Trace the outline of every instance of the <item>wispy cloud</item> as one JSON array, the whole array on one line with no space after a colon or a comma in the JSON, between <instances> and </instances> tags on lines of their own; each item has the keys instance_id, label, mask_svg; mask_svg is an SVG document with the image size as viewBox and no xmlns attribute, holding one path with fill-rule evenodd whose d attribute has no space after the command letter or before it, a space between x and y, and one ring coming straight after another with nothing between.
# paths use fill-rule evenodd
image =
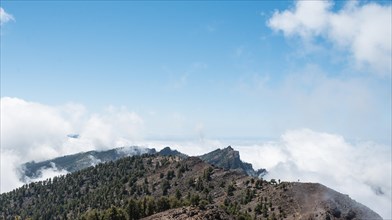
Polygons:
<instances>
[{"instance_id":1,"label":"wispy cloud","mask_svg":"<svg viewBox=\"0 0 392 220\"><path fill-rule=\"evenodd\" d=\"M209 23L205 26L205 30L211 33L216 32L218 30L219 26L220 26L224 23L221 21L213 21Z\"/></svg>"},{"instance_id":2,"label":"wispy cloud","mask_svg":"<svg viewBox=\"0 0 392 220\"><path fill-rule=\"evenodd\" d=\"M192 76L193 75L202 70L204 70L209 67L206 63L202 62L193 62L183 71L180 72L174 71L167 67L163 67L163 71L165 71L169 76L169 83L168 87L172 89L181 89L185 87L190 83Z\"/></svg>"},{"instance_id":3,"label":"wispy cloud","mask_svg":"<svg viewBox=\"0 0 392 220\"><path fill-rule=\"evenodd\" d=\"M14 15L12 15L8 13L1 7L0 8L0 25L2 25L10 21L14 21L15 20L13 16Z\"/></svg>"},{"instance_id":4,"label":"wispy cloud","mask_svg":"<svg viewBox=\"0 0 392 220\"><path fill-rule=\"evenodd\" d=\"M292 37L296 36L308 43L316 43L320 37L331 43L337 50L348 51L350 57L359 69L367 69L367 68L381 76L391 76L392 43L390 39L392 32L391 15L391 5L382 5L375 3L370 3L360 4L356 1L348 1L343 8L335 13L332 9L334 3L330 1L296 1L294 8L281 11L276 11L267 23L269 27L277 31L282 31L286 37Z\"/></svg>"}]
</instances>

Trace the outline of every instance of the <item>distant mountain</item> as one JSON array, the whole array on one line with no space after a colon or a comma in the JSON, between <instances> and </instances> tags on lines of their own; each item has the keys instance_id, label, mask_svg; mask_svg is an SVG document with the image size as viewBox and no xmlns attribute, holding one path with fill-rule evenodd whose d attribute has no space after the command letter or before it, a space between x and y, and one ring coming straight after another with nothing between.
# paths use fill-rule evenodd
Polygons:
<instances>
[{"instance_id":1,"label":"distant mountain","mask_svg":"<svg viewBox=\"0 0 392 220\"><path fill-rule=\"evenodd\" d=\"M135 146L131 146L102 151L93 151L83 152L71 155L68 155L44 161L40 162L36 162L34 161L26 163L22 165L23 174L20 179L24 182L27 178L32 179L40 177L42 170L55 167L59 170L65 170L71 173L82 169L102 163L110 161L114 161L127 156L130 156L146 154L156 154L156 149L143 148Z\"/></svg>"},{"instance_id":2,"label":"distant mountain","mask_svg":"<svg viewBox=\"0 0 392 220\"><path fill-rule=\"evenodd\" d=\"M127 157L94 166L63 176L56 177L43 181L27 184L10 192L0 194L0 219L7 219L144 219L176 219L180 220L191 219L264 219L304 219L327 220L382 219L379 215L365 206L354 201L347 196L326 187L320 184L292 182L268 181L251 177L238 170L227 170L209 164L196 157L189 157L184 159L178 156L162 156L158 154L144 154L140 156ZM226 149L227 153L234 154L231 149Z\"/></svg>"},{"instance_id":3,"label":"distant mountain","mask_svg":"<svg viewBox=\"0 0 392 220\"><path fill-rule=\"evenodd\" d=\"M93 151L83 152L71 155L68 155L40 162L29 162L22 165L23 174L20 179L24 182L29 182L27 181L41 176L43 169L54 168L54 167L59 170L65 170L70 173L78 171L91 166L110 161L114 161L127 156L130 156L146 154L153 154L157 153L163 156L177 156L183 159L189 156L176 150L172 150L170 147L166 147L158 152L153 148L144 148L136 146L131 146L102 151ZM209 153L199 156L202 160L213 165L226 169L240 170L254 177L261 177L266 174L267 170L263 169L255 171L251 164L244 162L240 160L239 152L230 147L223 149L218 149Z\"/></svg>"},{"instance_id":4,"label":"distant mountain","mask_svg":"<svg viewBox=\"0 0 392 220\"><path fill-rule=\"evenodd\" d=\"M237 169L243 171L249 175L252 176L257 177L261 177L263 176L268 172L264 169L254 170L251 164L249 163L244 162L240 159L240 155L238 151L235 151L231 146L227 146L229 147L222 149L218 149L206 154L199 156L202 160L206 162L225 169L233 169L233 170Z\"/></svg>"}]
</instances>

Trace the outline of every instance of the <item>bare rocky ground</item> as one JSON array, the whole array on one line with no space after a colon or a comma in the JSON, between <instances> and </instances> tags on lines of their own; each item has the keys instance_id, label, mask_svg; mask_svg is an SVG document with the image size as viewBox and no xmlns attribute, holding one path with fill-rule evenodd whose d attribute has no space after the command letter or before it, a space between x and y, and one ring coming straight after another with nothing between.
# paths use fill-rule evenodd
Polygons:
<instances>
[{"instance_id":1,"label":"bare rocky ground","mask_svg":"<svg viewBox=\"0 0 392 220\"><path fill-rule=\"evenodd\" d=\"M211 173L211 180L204 183L204 187L209 189L208 194L212 196L213 200L212 204L203 209L193 206L178 208L165 211L146 218L145 219L238 219L240 215L233 215L233 213L243 213L252 219L290 219L339 220L347 220L362 219L367 220L378 219L382 219L378 214L365 206L353 200L347 195L342 194L320 184L314 183L287 182L258 180L236 171L226 170L214 167ZM189 158L184 161L191 169L180 178L187 179L192 178L196 185L204 171L211 166L202 161L198 158ZM184 194L195 190L183 181L179 181L176 186L170 189L171 193L178 189ZM233 185L233 191L231 195L228 192L229 185ZM151 181L159 182L159 178L156 174ZM248 192L252 195L250 199L246 200L246 196ZM158 172L166 172L166 168L164 168ZM258 205L260 209L257 210Z\"/></svg>"},{"instance_id":2,"label":"bare rocky ground","mask_svg":"<svg viewBox=\"0 0 392 220\"><path fill-rule=\"evenodd\" d=\"M171 209L142 219L145 220L159 220L157 219L165 220L175 220L173 219L180 220L234 220L235 218L231 216L222 209L217 206L208 206L204 209L200 209L199 207L195 207L189 206L190 207L185 207L173 209Z\"/></svg>"}]
</instances>

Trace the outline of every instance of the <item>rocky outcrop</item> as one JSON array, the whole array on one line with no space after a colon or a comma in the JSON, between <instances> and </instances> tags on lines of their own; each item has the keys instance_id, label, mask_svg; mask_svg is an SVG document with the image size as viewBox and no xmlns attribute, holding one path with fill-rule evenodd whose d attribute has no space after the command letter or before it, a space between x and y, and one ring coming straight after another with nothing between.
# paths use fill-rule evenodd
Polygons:
<instances>
[{"instance_id":1,"label":"rocky outcrop","mask_svg":"<svg viewBox=\"0 0 392 220\"><path fill-rule=\"evenodd\" d=\"M166 156L177 156L184 159L188 157L187 155L180 152L176 150L172 150L170 147L166 147L164 148L160 151L158 153L159 155Z\"/></svg>"},{"instance_id":2,"label":"rocky outcrop","mask_svg":"<svg viewBox=\"0 0 392 220\"><path fill-rule=\"evenodd\" d=\"M238 170L242 171L251 176L256 177L261 177L263 176L268 172L264 169L254 170L251 164L249 163L244 162L240 159L240 155L238 151L234 150L231 146L227 146L229 147L222 149L218 149L206 154L199 156L202 160L206 162L214 165L221 168L226 169Z\"/></svg>"}]
</instances>

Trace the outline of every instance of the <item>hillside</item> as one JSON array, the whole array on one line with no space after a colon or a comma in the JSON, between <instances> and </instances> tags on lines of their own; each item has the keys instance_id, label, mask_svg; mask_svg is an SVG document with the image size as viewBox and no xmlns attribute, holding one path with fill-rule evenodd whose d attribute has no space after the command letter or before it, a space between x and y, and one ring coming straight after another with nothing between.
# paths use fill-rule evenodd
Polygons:
<instances>
[{"instance_id":1,"label":"hillside","mask_svg":"<svg viewBox=\"0 0 392 220\"><path fill-rule=\"evenodd\" d=\"M184 159L175 156L145 155L140 156L126 157L113 162L102 163L76 172L44 181L29 184L0 196L0 215L5 219L12 219L16 217L38 219L138 219L146 217L148 219L300 219L381 219L381 217L366 207L352 200L348 197L319 184L282 182L273 180L269 182L247 176L242 172L222 169L207 163L196 157L191 157Z\"/></svg>"}]
</instances>

